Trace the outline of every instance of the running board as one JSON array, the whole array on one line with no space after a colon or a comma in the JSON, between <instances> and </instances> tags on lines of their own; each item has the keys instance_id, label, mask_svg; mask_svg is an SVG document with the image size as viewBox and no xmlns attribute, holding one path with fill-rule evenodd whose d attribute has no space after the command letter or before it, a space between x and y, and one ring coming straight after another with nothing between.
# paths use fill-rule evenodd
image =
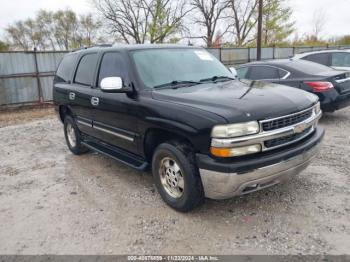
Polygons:
<instances>
[{"instance_id":1,"label":"running board","mask_svg":"<svg viewBox=\"0 0 350 262\"><path fill-rule=\"evenodd\" d=\"M133 154L125 151L121 149L106 144L102 144L94 141L82 141L81 144L94 151L96 151L100 153L116 160L128 166L138 170L142 171L146 170L148 166L148 162L142 161L140 158Z\"/></svg>"}]
</instances>

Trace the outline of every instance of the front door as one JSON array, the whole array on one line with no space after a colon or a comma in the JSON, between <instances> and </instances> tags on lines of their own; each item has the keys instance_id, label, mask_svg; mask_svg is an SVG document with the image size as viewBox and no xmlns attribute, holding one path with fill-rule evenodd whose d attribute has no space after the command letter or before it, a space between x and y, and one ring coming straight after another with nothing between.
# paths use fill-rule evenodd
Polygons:
<instances>
[{"instance_id":1,"label":"front door","mask_svg":"<svg viewBox=\"0 0 350 262\"><path fill-rule=\"evenodd\" d=\"M107 52L102 56L97 82L97 86L94 90L93 96L98 100L98 105L94 107L93 114L93 118L94 136L109 144L113 145L133 153L137 153L138 124L137 117L137 110L138 102L134 99L123 93L106 93L100 90L100 84L103 78L110 77L120 77L126 82L128 78L128 72L124 58L120 52Z\"/></svg>"}]
</instances>

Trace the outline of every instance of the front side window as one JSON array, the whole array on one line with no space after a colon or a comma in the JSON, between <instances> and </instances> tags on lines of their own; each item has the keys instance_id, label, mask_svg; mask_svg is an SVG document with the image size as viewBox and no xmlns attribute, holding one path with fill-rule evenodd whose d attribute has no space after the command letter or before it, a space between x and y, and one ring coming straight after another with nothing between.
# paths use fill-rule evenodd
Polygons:
<instances>
[{"instance_id":1,"label":"front side window","mask_svg":"<svg viewBox=\"0 0 350 262\"><path fill-rule=\"evenodd\" d=\"M212 55L203 49L181 48L170 48L168 49L160 49L138 50L133 52L132 55L138 74L141 79L148 88L152 88L174 81L198 81L216 76L225 77L233 77L232 73L219 61Z\"/></svg>"},{"instance_id":2,"label":"front side window","mask_svg":"<svg viewBox=\"0 0 350 262\"><path fill-rule=\"evenodd\" d=\"M279 79L279 76L278 69L273 67L263 66L252 66L250 70L249 77L249 79L254 80L268 80Z\"/></svg>"},{"instance_id":3,"label":"front side window","mask_svg":"<svg viewBox=\"0 0 350 262\"><path fill-rule=\"evenodd\" d=\"M87 54L81 58L80 62L77 69L74 81L75 83L83 85L90 86L92 83L95 71L97 60L97 54Z\"/></svg>"},{"instance_id":4,"label":"front side window","mask_svg":"<svg viewBox=\"0 0 350 262\"><path fill-rule=\"evenodd\" d=\"M120 77L124 80L127 75L127 68L125 64L125 62L121 54L116 52L106 53L103 56L100 68L98 81L99 87L101 83L101 82L104 78L111 77Z\"/></svg>"},{"instance_id":5,"label":"front side window","mask_svg":"<svg viewBox=\"0 0 350 262\"><path fill-rule=\"evenodd\" d=\"M246 67L240 67L242 68L238 68L236 69L238 78L241 79L246 79L247 77L248 69L250 68Z\"/></svg>"},{"instance_id":6,"label":"front side window","mask_svg":"<svg viewBox=\"0 0 350 262\"><path fill-rule=\"evenodd\" d=\"M338 53L333 53L332 56L332 61L331 66L338 67L350 67L350 54L348 53L340 52Z\"/></svg>"},{"instance_id":7,"label":"front side window","mask_svg":"<svg viewBox=\"0 0 350 262\"><path fill-rule=\"evenodd\" d=\"M328 66L329 66L329 54L327 53L318 53L320 54L315 54L307 56L304 58L302 59L306 60L321 64Z\"/></svg>"}]
</instances>

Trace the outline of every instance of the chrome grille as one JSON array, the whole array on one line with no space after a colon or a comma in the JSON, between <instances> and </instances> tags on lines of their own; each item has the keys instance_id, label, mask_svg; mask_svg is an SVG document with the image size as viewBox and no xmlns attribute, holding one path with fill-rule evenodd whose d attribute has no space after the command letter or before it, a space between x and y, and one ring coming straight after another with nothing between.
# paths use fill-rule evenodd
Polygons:
<instances>
[{"instance_id":1,"label":"chrome grille","mask_svg":"<svg viewBox=\"0 0 350 262\"><path fill-rule=\"evenodd\" d=\"M288 116L275 119L268 121L270 120L263 121L262 126L263 131L270 131L294 125L303 121L311 117L313 113L313 109L311 107L311 109L295 114Z\"/></svg>"},{"instance_id":2,"label":"chrome grille","mask_svg":"<svg viewBox=\"0 0 350 262\"><path fill-rule=\"evenodd\" d=\"M303 138L308 135L309 132L310 134L313 128L314 127L310 127L302 132L303 133L295 134L291 135L275 139L265 141L264 144L266 148L273 148L278 147L282 145L286 145L290 143L295 142L302 139Z\"/></svg>"},{"instance_id":3,"label":"chrome grille","mask_svg":"<svg viewBox=\"0 0 350 262\"><path fill-rule=\"evenodd\" d=\"M260 133L245 136L229 138L212 138L211 145L212 147L223 148L228 148L243 147L251 145L261 145L261 152L268 151L289 145L310 137L317 127L318 122L322 115L319 103L308 109L295 113L271 119L263 120L259 121L260 129Z\"/></svg>"}]
</instances>

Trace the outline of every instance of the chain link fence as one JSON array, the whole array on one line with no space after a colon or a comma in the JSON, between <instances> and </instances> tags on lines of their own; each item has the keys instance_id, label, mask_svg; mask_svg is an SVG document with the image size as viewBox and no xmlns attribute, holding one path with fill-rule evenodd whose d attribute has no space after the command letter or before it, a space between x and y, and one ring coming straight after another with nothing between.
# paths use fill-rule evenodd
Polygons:
<instances>
[{"instance_id":1,"label":"chain link fence","mask_svg":"<svg viewBox=\"0 0 350 262\"><path fill-rule=\"evenodd\" d=\"M67 52L61 51L38 52L34 51L30 52L25 52L18 51L14 52L0 52L0 107L12 106L28 104L38 104L52 101L52 83L54 74L61 59ZM228 66L232 66L249 62L255 61L257 52L256 48L209 48L207 50L221 61ZM327 47L270 47L262 49L262 60L273 59L279 59L291 57L296 54L304 52L328 49L339 49L350 48L350 46L329 46Z\"/></svg>"}]
</instances>

